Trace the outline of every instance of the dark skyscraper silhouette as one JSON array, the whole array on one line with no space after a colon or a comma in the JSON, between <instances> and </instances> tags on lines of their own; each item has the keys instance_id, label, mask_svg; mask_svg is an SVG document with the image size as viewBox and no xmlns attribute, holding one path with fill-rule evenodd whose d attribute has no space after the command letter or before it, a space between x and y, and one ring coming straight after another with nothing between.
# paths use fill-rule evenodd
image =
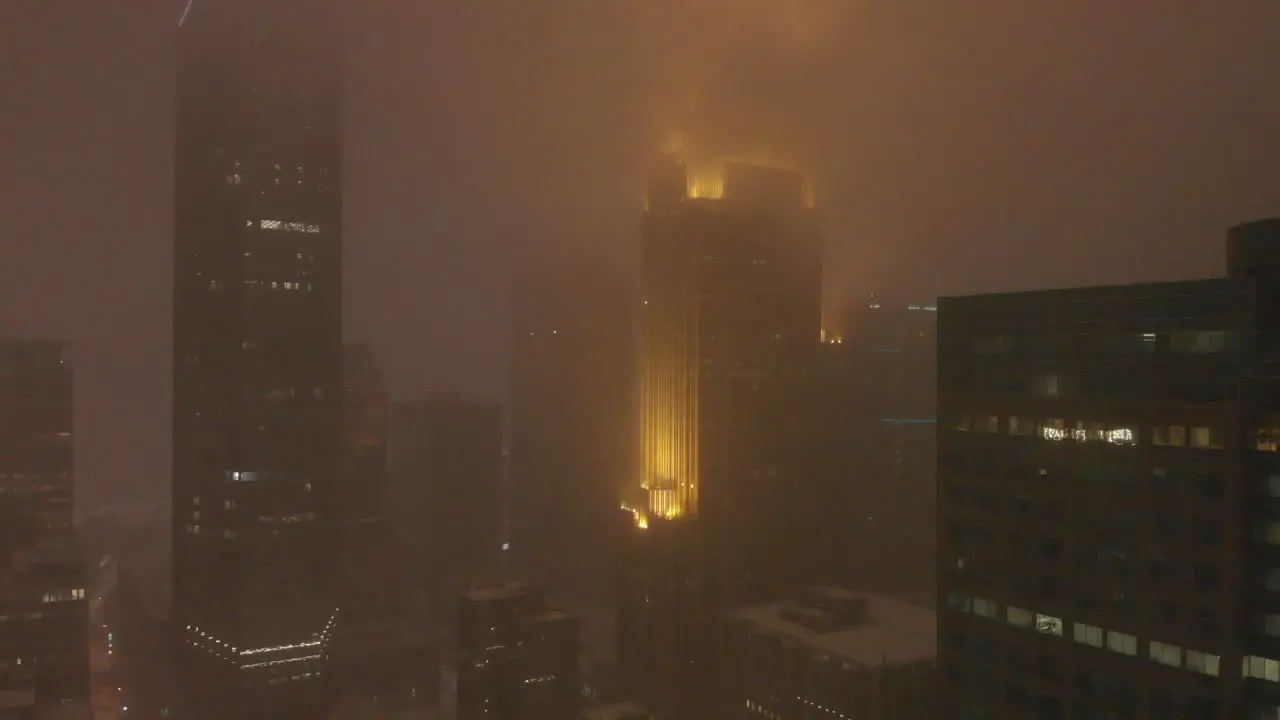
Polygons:
<instances>
[{"instance_id":1,"label":"dark skyscraper silhouette","mask_svg":"<svg viewBox=\"0 0 1280 720\"><path fill-rule=\"evenodd\" d=\"M904 593L917 600L933 597L935 440L936 308L932 302L905 302L872 295L840 309L839 318L824 328L824 408L817 432L821 439L827 501L822 504L822 530L816 540L835 564L822 574L823 580L891 594ZM891 559L882 552L886 541L896 549Z\"/></svg>"},{"instance_id":2,"label":"dark skyscraper silhouette","mask_svg":"<svg viewBox=\"0 0 1280 720\"><path fill-rule=\"evenodd\" d=\"M66 342L22 340L0 342L0 716L40 717L49 711L86 712L89 690L88 606L83 558L72 536L73 500L73 403L72 366Z\"/></svg>"},{"instance_id":3,"label":"dark skyscraper silhouette","mask_svg":"<svg viewBox=\"0 0 1280 720\"><path fill-rule=\"evenodd\" d=\"M310 698L319 683L336 608L329 595L335 521L332 497L343 454L342 373L342 147L341 56L336 30L322 10L285 0L196 1L180 25L175 192L173 491L174 612L192 709L213 712L232 704L240 717Z\"/></svg>"},{"instance_id":4,"label":"dark skyscraper silhouette","mask_svg":"<svg viewBox=\"0 0 1280 720\"><path fill-rule=\"evenodd\" d=\"M438 392L421 401L395 403L392 407L391 488L389 494L393 519L423 561L429 606L443 616L448 612L458 590L473 578L496 569L502 554L502 447L504 428L501 404L468 399L455 392Z\"/></svg>"},{"instance_id":5,"label":"dark skyscraper silhouette","mask_svg":"<svg viewBox=\"0 0 1280 720\"><path fill-rule=\"evenodd\" d=\"M61 341L0 341L0 552L6 557L15 547L44 540L62 541L70 538L73 520L73 432L72 369L68 346Z\"/></svg>"},{"instance_id":6,"label":"dark skyscraper silhouette","mask_svg":"<svg viewBox=\"0 0 1280 720\"><path fill-rule=\"evenodd\" d=\"M617 506L619 486L634 476L637 419L635 406L634 295L629 276L596 257L556 258L538 264L515 283L510 349L510 535L514 557L541 563L576 563L607 552L599 538L607 532Z\"/></svg>"}]
</instances>

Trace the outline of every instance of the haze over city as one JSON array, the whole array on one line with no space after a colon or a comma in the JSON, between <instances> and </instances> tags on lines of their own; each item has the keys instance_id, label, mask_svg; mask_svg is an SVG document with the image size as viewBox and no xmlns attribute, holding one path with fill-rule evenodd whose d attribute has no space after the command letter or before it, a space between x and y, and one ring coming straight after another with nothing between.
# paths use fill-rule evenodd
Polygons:
<instances>
[{"instance_id":1,"label":"haze over city","mask_svg":"<svg viewBox=\"0 0 1280 720\"><path fill-rule=\"evenodd\" d=\"M346 4L350 45L347 107L346 333L372 343L397 395L446 385L500 399L505 393L505 328L510 270L545 251L590 253L634 265L644 169L692 104L699 143L746 156L764 148L808 171L818 188L828 226L827 276L851 294L886 288L922 295L1196 277L1221 271L1214 237L1230 222L1274 210L1280 185L1280 99L1269 89L1280 68L1280 6L1265 0L1223 2L900 3L881 0L686 0L484 3L372 1ZM64 337L76 345L81 507L164 493L167 486L174 26L181 8L168 1L89 3L53 0L26 4L0 24L0 134L7 139L0 175L0 233L7 247L0 273L0 326L4 334Z\"/></svg>"}]
</instances>

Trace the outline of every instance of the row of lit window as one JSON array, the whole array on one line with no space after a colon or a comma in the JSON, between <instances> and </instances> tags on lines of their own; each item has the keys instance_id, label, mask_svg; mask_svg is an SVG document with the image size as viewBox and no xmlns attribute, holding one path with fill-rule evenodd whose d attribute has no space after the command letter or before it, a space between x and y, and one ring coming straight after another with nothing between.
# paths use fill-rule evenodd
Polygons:
<instances>
[{"instance_id":1,"label":"row of lit window","mask_svg":"<svg viewBox=\"0 0 1280 720\"><path fill-rule=\"evenodd\" d=\"M823 713L825 717L839 718L839 720L852 720L849 717L833 709L824 706L818 703L796 696L795 699L806 706L811 710ZM783 720L784 716L763 704L747 700L746 705L748 710L771 720Z\"/></svg>"},{"instance_id":2,"label":"row of lit window","mask_svg":"<svg viewBox=\"0 0 1280 720\"><path fill-rule=\"evenodd\" d=\"M245 180L245 176L241 173L225 174L225 181L227 184L236 185L244 184ZM272 183L276 186L280 186L282 183L282 178L274 178ZM303 185L303 179L297 179L295 183L297 185ZM322 187L322 185L317 184L318 187Z\"/></svg>"},{"instance_id":3,"label":"row of lit window","mask_svg":"<svg viewBox=\"0 0 1280 720\"><path fill-rule=\"evenodd\" d=\"M188 524L184 527L187 533L195 535L203 535L201 524ZM223 539L232 540L236 539L238 535L235 530L225 529L221 531L221 536Z\"/></svg>"},{"instance_id":4,"label":"row of lit window","mask_svg":"<svg viewBox=\"0 0 1280 720\"><path fill-rule=\"evenodd\" d=\"M246 280L245 284L252 287L275 290L279 289L290 290L305 290L309 291L313 290L313 284L309 282L285 281L282 282L278 281Z\"/></svg>"},{"instance_id":5,"label":"row of lit window","mask_svg":"<svg viewBox=\"0 0 1280 720\"><path fill-rule=\"evenodd\" d=\"M254 656L268 653L291 652L295 653L295 657L300 654L311 654L323 644L320 640L310 640L298 643L267 646L241 650L231 645L225 641L217 638L202 630L197 626L187 625L185 629L188 635L187 642L194 645L207 645L223 647L233 653L237 653L241 656ZM325 629L326 634L331 629L336 618L336 614L328 620Z\"/></svg>"},{"instance_id":6,"label":"row of lit window","mask_svg":"<svg viewBox=\"0 0 1280 720\"><path fill-rule=\"evenodd\" d=\"M1219 676L1220 656L1152 640L1148 644L1147 656L1156 663L1215 677ZM1134 635L1078 622L1072 622L1072 639L1079 643L1129 656L1138 656L1138 638ZM1005 619L1010 625L1023 628L1033 628L1039 633L1060 637L1064 636L1065 623L1061 618L1013 606L1005 606ZM950 592L947 599L948 607L989 619L999 619L999 605L993 600Z\"/></svg>"},{"instance_id":7,"label":"row of lit window","mask_svg":"<svg viewBox=\"0 0 1280 720\"><path fill-rule=\"evenodd\" d=\"M1088 421L1077 421L1069 426L1064 419L1048 419L1038 420L1025 417L1009 416L1003 424L1009 435L1035 436L1054 441L1073 440L1079 442L1105 442L1118 445L1137 445L1140 438L1139 427L1135 425ZM1152 445L1166 447L1189 447L1197 449L1220 449L1224 447L1224 434L1221 428L1206 426L1161 425L1150 427L1150 440ZM1001 417L993 415L962 416L954 425L957 430L993 434L1001 433ZM1270 447L1263 448L1260 434L1259 449L1280 449L1280 429Z\"/></svg>"},{"instance_id":8,"label":"row of lit window","mask_svg":"<svg viewBox=\"0 0 1280 720\"><path fill-rule=\"evenodd\" d=\"M72 589L70 590L65 590L46 592L43 597L42 603L54 603L81 600L85 599L85 589Z\"/></svg>"},{"instance_id":9,"label":"row of lit window","mask_svg":"<svg viewBox=\"0 0 1280 720\"><path fill-rule=\"evenodd\" d=\"M238 170L244 168L244 161L237 159L234 159L232 168ZM282 163L274 163L273 165L275 172L287 172ZM295 164L294 166L297 174L302 174L304 171L304 166L301 164ZM318 173L322 175L326 175L327 171L322 168ZM219 148L219 153L221 153L223 149ZM310 125L306 129L311 130Z\"/></svg>"},{"instance_id":10,"label":"row of lit window","mask_svg":"<svg viewBox=\"0 0 1280 720\"><path fill-rule=\"evenodd\" d=\"M261 289L282 290L303 290L310 291L314 290L313 283L308 282L284 281L247 280L243 283L247 286ZM212 290L221 290L225 288L225 284L217 280L208 280L208 288Z\"/></svg>"},{"instance_id":11,"label":"row of lit window","mask_svg":"<svg viewBox=\"0 0 1280 720\"><path fill-rule=\"evenodd\" d=\"M235 507L235 502L232 500L223 500L223 510L233 510ZM196 521L201 521L201 510L195 510L192 514L192 519Z\"/></svg>"},{"instance_id":12,"label":"row of lit window","mask_svg":"<svg viewBox=\"0 0 1280 720\"><path fill-rule=\"evenodd\" d=\"M238 668L242 670L268 668L277 668L283 665L298 663L306 663L323 658L323 654L313 654L299 657L242 664Z\"/></svg>"},{"instance_id":13,"label":"row of lit window","mask_svg":"<svg viewBox=\"0 0 1280 720\"><path fill-rule=\"evenodd\" d=\"M317 234L321 232L321 228L320 224L275 220L261 220L257 222L257 228L265 230L306 233L309 234ZM255 223L251 220L247 220L246 227L253 227Z\"/></svg>"}]
</instances>

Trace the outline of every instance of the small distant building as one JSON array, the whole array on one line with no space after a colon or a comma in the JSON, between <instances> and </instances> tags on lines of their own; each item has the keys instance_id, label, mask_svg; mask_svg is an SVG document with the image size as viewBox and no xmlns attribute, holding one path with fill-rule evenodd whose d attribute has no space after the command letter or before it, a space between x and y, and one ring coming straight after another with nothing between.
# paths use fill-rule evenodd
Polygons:
<instances>
[{"instance_id":1,"label":"small distant building","mask_svg":"<svg viewBox=\"0 0 1280 720\"><path fill-rule=\"evenodd\" d=\"M653 714L643 707L633 702L616 702L607 704L598 705L585 709L580 716L582 720L653 720Z\"/></svg>"},{"instance_id":2,"label":"small distant building","mask_svg":"<svg viewBox=\"0 0 1280 720\"><path fill-rule=\"evenodd\" d=\"M577 618L550 606L541 590L519 582L497 582L474 585L460 597L457 618L458 659L457 670L457 707L459 720L556 720L577 717L579 703L579 624Z\"/></svg>"},{"instance_id":3,"label":"small distant building","mask_svg":"<svg viewBox=\"0 0 1280 720\"><path fill-rule=\"evenodd\" d=\"M936 613L896 599L825 587L810 587L793 601L753 606L732 613L723 646L721 686L724 718L759 720L807 720L818 717L833 720L930 720L937 717L936 674Z\"/></svg>"},{"instance_id":4,"label":"small distant building","mask_svg":"<svg viewBox=\"0 0 1280 720\"><path fill-rule=\"evenodd\" d=\"M338 696L343 699L355 699L358 703L383 705L389 707L410 707L434 704L438 701L440 693L439 649L434 637L413 624L389 622L379 626L365 623L335 643L330 666L331 680Z\"/></svg>"},{"instance_id":5,"label":"small distant building","mask_svg":"<svg viewBox=\"0 0 1280 720\"><path fill-rule=\"evenodd\" d=\"M429 608L438 619L448 617L448 609L469 580L492 570L502 559L504 409L498 403L469 399L456 392L441 391L417 401L394 403L391 412L391 437L388 449L390 477L387 517L414 552L422 566L423 586Z\"/></svg>"}]
</instances>

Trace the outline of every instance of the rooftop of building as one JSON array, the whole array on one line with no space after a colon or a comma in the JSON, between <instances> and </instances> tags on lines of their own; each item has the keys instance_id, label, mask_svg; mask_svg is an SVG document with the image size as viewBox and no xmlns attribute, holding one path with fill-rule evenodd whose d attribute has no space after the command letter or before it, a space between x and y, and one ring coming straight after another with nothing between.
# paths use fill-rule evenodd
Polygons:
<instances>
[{"instance_id":1,"label":"rooftop of building","mask_svg":"<svg viewBox=\"0 0 1280 720\"><path fill-rule=\"evenodd\" d=\"M795 641L820 651L866 666L905 664L933 659L937 653L937 618L933 611L900 599L838 588L816 587L805 593L820 604L856 604L863 615L859 618L840 618L808 601L792 601L752 606L736 611L735 617L761 632L786 640Z\"/></svg>"},{"instance_id":2,"label":"rooftop of building","mask_svg":"<svg viewBox=\"0 0 1280 720\"><path fill-rule=\"evenodd\" d=\"M523 618L524 622L531 624L536 623L553 622L563 620L571 617L568 613L561 609L549 607L530 614Z\"/></svg>"},{"instance_id":3,"label":"rooftop of building","mask_svg":"<svg viewBox=\"0 0 1280 720\"><path fill-rule=\"evenodd\" d=\"M1164 301L1176 297L1182 300L1189 296L1206 296L1248 293L1260 278L1270 284L1280 277L1280 256L1276 251L1280 246L1280 216L1243 222L1226 230L1226 272L1224 277L1116 285L1027 290L941 298L938 304L951 311L977 311L983 306L1005 307L1012 299L1021 304L1057 304L1088 301L1110 302L1151 300Z\"/></svg>"},{"instance_id":4,"label":"rooftop of building","mask_svg":"<svg viewBox=\"0 0 1280 720\"><path fill-rule=\"evenodd\" d=\"M1002 300L1057 302L1086 299L1113 300L1140 298L1160 299L1172 296L1203 295L1218 295L1235 288L1242 288L1252 285L1252 279L1236 277L1214 277L1207 278L1122 284L1012 290L960 296L946 296L938 298L938 306L945 310L957 305L966 305L978 303L989 304Z\"/></svg>"},{"instance_id":5,"label":"rooftop of building","mask_svg":"<svg viewBox=\"0 0 1280 720\"><path fill-rule=\"evenodd\" d=\"M627 701L611 703L588 708L583 711L582 716L587 720L633 720L650 717L650 713L637 703Z\"/></svg>"},{"instance_id":6,"label":"rooftop of building","mask_svg":"<svg viewBox=\"0 0 1280 720\"><path fill-rule=\"evenodd\" d=\"M0 714L10 711L19 710L26 710L35 706L35 692L33 687L24 687L22 688L0 690Z\"/></svg>"},{"instance_id":7,"label":"rooftop of building","mask_svg":"<svg viewBox=\"0 0 1280 720\"><path fill-rule=\"evenodd\" d=\"M463 592L463 597L471 601L480 602L514 598L534 591L533 587L527 583L514 580L499 580L474 583Z\"/></svg>"},{"instance_id":8,"label":"rooftop of building","mask_svg":"<svg viewBox=\"0 0 1280 720\"><path fill-rule=\"evenodd\" d=\"M34 714L33 720L92 720L94 714L90 703L83 701L73 701L71 702L49 703L39 705Z\"/></svg>"},{"instance_id":9,"label":"rooftop of building","mask_svg":"<svg viewBox=\"0 0 1280 720\"><path fill-rule=\"evenodd\" d=\"M359 627L344 627L339 630L333 648L336 656L357 656L373 653L388 652L433 646L435 639L431 633L416 623L402 622L386 622L377 624L366 624Z\"/></svg>"}]
</instances>

